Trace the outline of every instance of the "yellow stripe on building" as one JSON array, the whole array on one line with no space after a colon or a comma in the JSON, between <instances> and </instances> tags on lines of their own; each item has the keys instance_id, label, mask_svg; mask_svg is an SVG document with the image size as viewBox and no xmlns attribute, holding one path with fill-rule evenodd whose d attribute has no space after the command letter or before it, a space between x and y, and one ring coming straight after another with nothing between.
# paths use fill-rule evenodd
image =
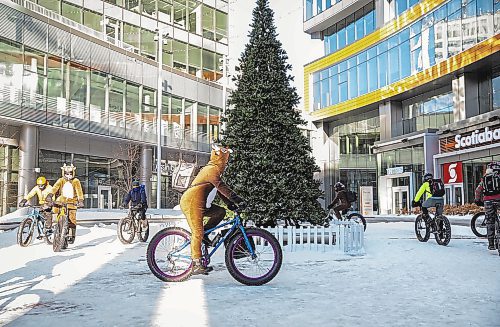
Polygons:
<instances>
[{"instance_id":1,"label":"yellow stripe on building","mask_svg":"<svg viewBox=\"0 0 500 327\"><path fill-rule=\"evenodd\" d=\"M500 51L500 34L497 35L480 43L421 72L387 86L361 96L328 107L311 113L311 116L314 121L334 116L384 100L430 82L446 75L452 73L499 51Z\"/></svg>"},{"instance_id":2,"label":"yellow stripe on building","mask_svg":"<svg viewBox=\"0 0 500 327\"><path fill-rule=\"evenodd\" d=\"M330 55L321 58L311 63L304 66L304 88L305 90L309 88L309 80L310 74L321 70L350 57L372 46L408 26L436 8L448 0L423 0L399 16L395 19L379 29L346 47ZM304 103L306 112L310 112L309 103L310 97L309 92L304 92Z\"/></svg>"}]
</instances>

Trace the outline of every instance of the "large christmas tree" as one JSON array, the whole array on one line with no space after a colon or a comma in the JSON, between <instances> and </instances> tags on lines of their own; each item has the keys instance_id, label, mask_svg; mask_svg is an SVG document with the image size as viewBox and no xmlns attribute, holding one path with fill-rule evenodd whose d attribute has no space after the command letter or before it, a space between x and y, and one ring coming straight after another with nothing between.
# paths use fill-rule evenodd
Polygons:
<instances>
[{"instance_id":1,"label":"large christmas tree","mask_svg":"<svg viewBox=\"0 0 500 327\"><path fill-rule=\"evenodd\" d=\"M274 225L277 219L289 218L320 224L325 214L317 200L322 194L319 181L313 179L313 174L320 169L315 163L307 139L298 126L305 123L296 109L299 99L295 88L289 84L294 79L288 73L292 66L286 62L288 57L277 37L276 28L274 24L273 12L269 7L268 0L257 0L257 5L253 12L253 20L251 26L250 39L239 61L238 75L235 80L237 89L231 94L228 102L229 106L224 119L226 123L223 140L235 150L224 176L229 185L240 195L247 200L249 207L248 217L260 225Z\"/></svg>"}]
</instances>

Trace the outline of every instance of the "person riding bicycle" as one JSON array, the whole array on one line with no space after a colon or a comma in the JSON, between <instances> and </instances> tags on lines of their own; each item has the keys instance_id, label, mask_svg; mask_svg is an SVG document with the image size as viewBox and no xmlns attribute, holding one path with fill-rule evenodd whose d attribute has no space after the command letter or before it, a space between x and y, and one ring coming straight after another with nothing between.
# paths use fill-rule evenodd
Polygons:
<instances>
[{"instance_id":1,"label":"person riding bicycle","mask_svg":"<svg viewBox=\"0 0 500 327\"><path fill-rule=\"evenodd\" d=\"M423 182L416 195L412 203L412 207L421 207L423 212L426 223L430 222L430 216L427 208L436 207L437 210L436 213L438 215L442 214L444 203L444 185L440 179L434 180L432 173L426 173L423 178ZM422 197L424 200L422 204Z\"/></svg>"},{"instance_id":2,"label":"person riding bicycle","mask_svg":"<svg viewBox=\"0 0 500 327\"><path fill-rule=\"evenodd\" d=\"M52 225L52 207L47 204L45 200L48 194L52 193L52 186L48 182L44 176L39 176L36 181L36 185L32 189L19 203L19 207L24 207L29 200L36 195L37 195L39 205L43 206L40 212L45 218L45 228L50 229Z\"/></svg>"},{"instance_id":3,"label":"person riding bicycle","mask_svg":"<svg viewBox=\"0 0 500 327\"><path fill-rule=\"evenodd\" d=\"M146 227L147 223L146 218L146 212L148 207L147 198L145 190L144 185L140 185L139 179L133 179L132 184L132 188L125 196L122 203L122 207L128 207L130 201L131 206L136 208L140 218L142 221L143 227Z\"/></svg>"},{"instance_id":4,"label":"person riding bicycle","mask_svg":"<svg viewBox=\"0 0 500 327\"><path fill-rule=\"evenodd\" d=\"M327 208L329 209L333 209L334 212L337 219L342 219L341 212L350 208L351 207L351 203L348 199L347 192L347 190L344 184L340 182L338 182L334 185L334 189L336 193L336 196L332 202Z\"/></svg>"},{"instance_id":5,"label":"person riding bicycle","mask_svg":"<svg viewBox=\"0 0 500 327\"><path fill-rule=\"evenodd\" d=\"M64 164L61 168L62 173L62 177L58 179L52 188L52 191L46 196L46 202L52 205L54 196L58 195L56 201L67 205L68 213L67 211L68 220L68 237L67 239L69 244L73 244L76 237L76 213L78 208L84 208L84 197L80 181L75 176L76 168L73 164L69 165ZM54 213L58 213L60 208L54 208Z\"/></svg>"},{"instance_id":6,"label":"person riding bicycle","mask_svg":"<svg viewBox=\"0 0 500 327\"><path fill-rule=\"evenodd\" d=\"M212 144L212 149L210 159L207 165L203 167L192 182L191 186L185 191L180 200L180 205L181 209L185 215L191 230L191 242L192 274L208 274L212 269L212 267L204 267L201 262L202 254L201 249L202 241L209 245L212 241L204 239L204 231L215 227L222 221L226 214L226 210L222 207L212 203L215 191L226 204L229 210L243 209L247 206L244 200L228 187L221 178L221 176L228 162L230 153L233 151L227 147L217 144ZM203 222L203 217L210 217L204 226Z\"/></svg>"},{"instance_id":7,"label":"person riding bicycle","mask_svg":"<svg viewBox=\"0 0 500 327\"><path fill-rule=\"evenodd\" d=\"M474 202L479 206L484 206L486 218L485 219L487 230L488 250L495 250L495 221L497 217L497 210L500 209L500 178L499 173L500 169L495 162L488 164L484 175L476 189Z\"/></svg>"}]
</instances>

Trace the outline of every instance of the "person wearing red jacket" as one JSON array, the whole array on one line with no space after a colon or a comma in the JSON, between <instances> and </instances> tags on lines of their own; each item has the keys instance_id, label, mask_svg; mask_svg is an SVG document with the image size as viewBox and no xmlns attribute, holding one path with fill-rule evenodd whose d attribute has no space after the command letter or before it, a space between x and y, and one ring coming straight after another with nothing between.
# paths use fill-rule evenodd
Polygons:
<instances>
[{"instance_id":1,"label":"person wearing red jacket","mask_svg":"<svg viewBox=\"0 0 500 327\"><path fill-rule=\"evenodd\" d=\"M484 206L486 217L487 236L488 242L488 250L495 250L495 221L497 217L497 210L500 209L500 194L490 195L484 194L484 183L482 178L481 181L477 187L475 191L475 197L474 202L479 206ZM484 176L494 173L494 170L490 168L487 168ZM500 255L500 248L499 253Z\"/></svg>"}]
</instances>

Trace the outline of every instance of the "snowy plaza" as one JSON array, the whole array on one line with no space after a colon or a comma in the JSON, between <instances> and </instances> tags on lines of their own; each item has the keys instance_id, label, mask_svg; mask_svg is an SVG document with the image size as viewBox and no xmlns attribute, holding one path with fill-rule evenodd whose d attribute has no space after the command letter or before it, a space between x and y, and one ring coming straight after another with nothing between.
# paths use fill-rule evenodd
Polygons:
<instances>
[{"instance_id":1,"label":"snowy plaza","mask_svg":"<svg viewBox=\"0 0 500 327\"><path fill-rule=\"evenodd\" d=\"M437 324L451 326L497 326L500 319L500 267L498 253L486 250L487 240L476 238L468 227L452 225L452 241L447 247L439 246L432 238L426 243L420 243L415 238L412 222L390 223L370 223L365 234L365 256L350 256L328 252L302 251L291 253L285 251L283 265L277 277L268 284L258 287L244 286L233 279L226 270L221 250L213 263L215 270L208 276L194 277L184 283L163 283L152 275L146 263L145 255L147 243L135 242L126 246L118 242L115 225L102 225L89 228L79 227L76 243L61 253L52 253L52 248L37 240L29 247L21 248L16 243L16 229L0 233L0 326L52 326L64 323L73 326L120 326L130 323L139 326L231 326L243 324L259 326L433 326Z\"/></svg>"}]
</instances>

